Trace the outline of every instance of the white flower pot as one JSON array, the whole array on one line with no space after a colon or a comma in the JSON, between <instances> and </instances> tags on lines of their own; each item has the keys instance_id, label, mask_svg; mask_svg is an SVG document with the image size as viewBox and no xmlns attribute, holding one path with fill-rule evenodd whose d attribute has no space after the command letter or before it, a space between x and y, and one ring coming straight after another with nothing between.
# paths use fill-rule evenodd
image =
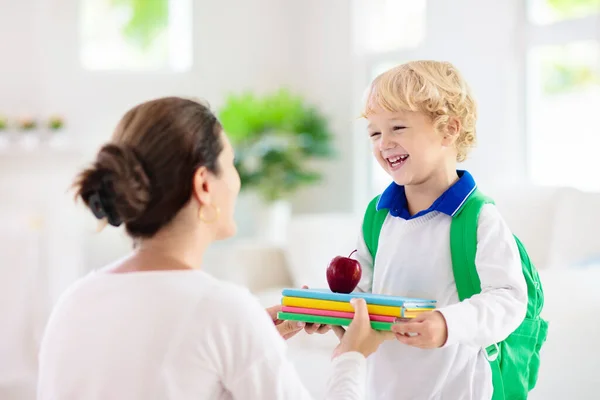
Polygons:
<instances>
[{"instance_id":1,"label":"white flower pot","mask_svg":"<svg viewBox=\"0 0 600 400\"><path fill-rule=\"evenodd\" d=\"M238 199L235 214L235 218L238 228L237 237L244 239L257 239L261 241L276 244L281 244L285 242L292 211L290 202L285 200L281 200L269 203L263 200L257 193L250 191L241 192Z\"/></svg>"},{"instance_id":2,"label":"white flower pot","mask_svg":"<svg viewBox=\"0 0 600 400\"><path fill-rule=\"evenodd\" d=\"M271 203L262 202L262 203L256 213L255 224L257 235L259 239L268 242L278 244L283 244L287 238L288 225L291 218L291 206L290 202L283 200L279 200Z\"/></svg>"}]
</instances>

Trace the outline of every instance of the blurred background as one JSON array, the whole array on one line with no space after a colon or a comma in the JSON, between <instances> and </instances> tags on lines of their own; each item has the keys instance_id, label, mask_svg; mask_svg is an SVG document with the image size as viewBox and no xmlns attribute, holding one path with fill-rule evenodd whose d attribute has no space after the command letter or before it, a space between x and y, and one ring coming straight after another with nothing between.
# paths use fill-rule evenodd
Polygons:
<instances>
[{"instance_id":1,"label":"blurred background","mask_svg":"<svg viewBox=\"0 0 600 400\"><path fill-rule=\"evenodd\" d=\"M449 60L460 69L472 87L479 104L478 145L463 167L471 171L482 189L493 196L514 232L522 238L540 272L546 295L545 317L550 321L550 335L543 349L540 377L531 399L600 399L595 371L600 367L598 311L600 307L600 159L597 155L600 142L600 0L306 0L302 1L278 0L0 0L0 399L35 399L36 353L47 317L60 294L76 279L126 254L132 246L120 229L97 231L95 218L73 202L69 186L77 170L92 160L99 146L108 139L122 114L135 104L158 96L174 95L204 99L210 103L235 143L244 188L237 205L238 236L214 246L205 260L207 271L249 287L267 307L279 302L281 287L326 287L325 269L331 257L352 252L366 203L391 182L372 159L364 122L359 118L363 93L372 78L393 65L415 59ZM334 334L315 337L300 335L290 342L290 352L305 383L316 397L323 393Z\"/></svg>"}]
</instances>

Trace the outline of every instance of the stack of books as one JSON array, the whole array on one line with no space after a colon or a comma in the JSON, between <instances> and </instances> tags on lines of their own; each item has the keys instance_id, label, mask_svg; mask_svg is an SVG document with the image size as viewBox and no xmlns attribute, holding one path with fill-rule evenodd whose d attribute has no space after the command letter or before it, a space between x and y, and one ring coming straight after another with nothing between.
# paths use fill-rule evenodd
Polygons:
<instances>
[{"instance_id":1,"label":"stack of books","mask_svg":"<svg viewBox=\"0 0 600 400\"><path fill-rule=\"evenodd\" d=\"M354 309L350 303L351 298L365 298L372 328L379 330L390 330L392 325L397 322L414 318L423 312L434 310L436 305L436 300L402 297L358 292L347 294L333 292L327 289L301 289L287 288L282 291L282 310L278 314L278 319L300 321L311 323L346 326L350 324L354 315Z\"/></svg>"}]
</instances>

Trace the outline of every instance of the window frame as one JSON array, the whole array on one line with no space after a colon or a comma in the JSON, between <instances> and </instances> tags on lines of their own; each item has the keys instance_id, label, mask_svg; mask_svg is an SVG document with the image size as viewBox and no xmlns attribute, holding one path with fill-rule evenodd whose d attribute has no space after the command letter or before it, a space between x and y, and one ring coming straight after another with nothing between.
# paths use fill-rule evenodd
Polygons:
<instances>
[{"instance_id":1,"label":"window frame","mask_svg":"<svg viewBox=\"0 0 600 400\"><path fill-rule=\"evenodd\" d=\"M533 172L534 168L533 164L534 156L534 121L531 115L531 100L535 79L531 79L532 66L529 62L531 52L539 47L548 46L557 46L586 41L596 41L600 47L600 9L597 14L579 18L561 20L551 23L537 24L529 18L529 9L531 0L522 1L520 12L518 28L523 38L522 44L518 50L521 67L521 95L522 99L521 104L523 112L521 120L524 136L523 140L527 181L532 184L537 185L534 179Z\"/></svg>"}]
</instances>

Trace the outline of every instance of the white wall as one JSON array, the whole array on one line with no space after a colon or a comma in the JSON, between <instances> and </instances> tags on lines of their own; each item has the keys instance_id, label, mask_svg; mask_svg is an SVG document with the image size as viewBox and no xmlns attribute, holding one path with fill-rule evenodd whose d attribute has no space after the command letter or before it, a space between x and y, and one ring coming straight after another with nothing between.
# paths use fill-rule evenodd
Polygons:
<instances>
[{"instance_id":1,"label":"white wall","mask_svg":"<svg viewBox=\"0 0 600 400\"><path fill-rule=\"evenodd\" d=\"M353 44L352 2L348 0L307 0L301 2L303 14L299 18L302 22L302 35L304 39L304 46L300 55L303 71L303 87L310 99L321 106L323 110L331 119L331 126L336 136L337 155L334 160L318 163L325 171L324 180L317 186L302 191L295 197L294 208L296 212L353 211L353 190L355 185L360 184L354 177L353 132L354 121L358 115L353 115L353 82L356 72L353 65Z\"/></svg>"}]
</instances>

